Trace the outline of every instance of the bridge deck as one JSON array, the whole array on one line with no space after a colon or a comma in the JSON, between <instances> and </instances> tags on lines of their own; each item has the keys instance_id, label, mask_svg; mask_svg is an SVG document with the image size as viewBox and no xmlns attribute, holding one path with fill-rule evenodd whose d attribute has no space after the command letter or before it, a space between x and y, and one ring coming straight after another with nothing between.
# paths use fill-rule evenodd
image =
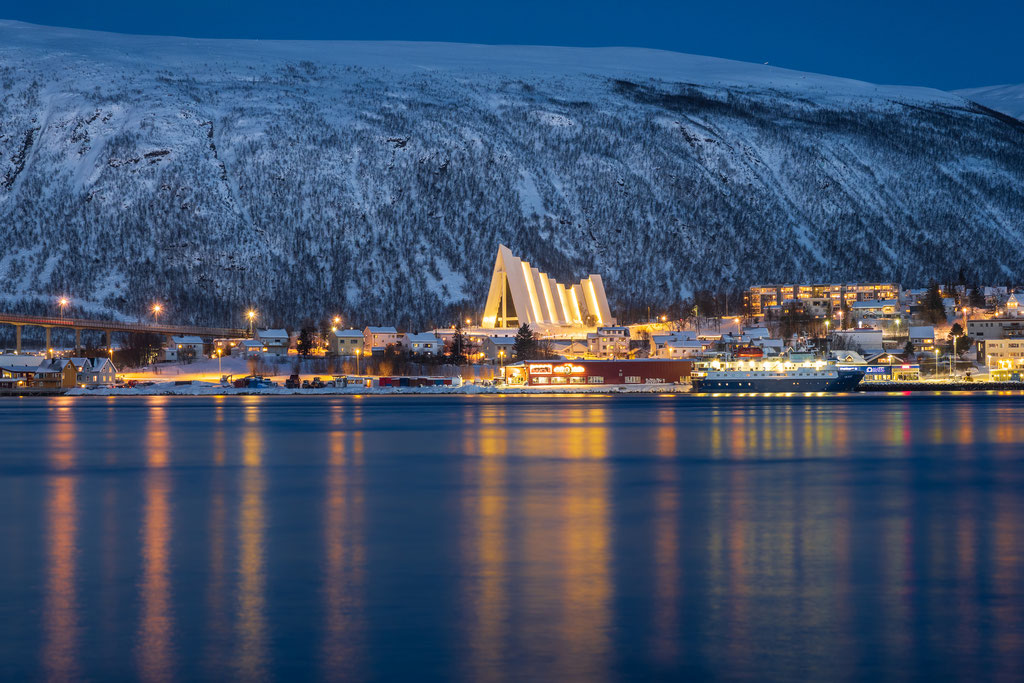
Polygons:
<instances>
[{"instance_id":1,"label":"bridge deck","mask_svg":"<svg viewBox=\"0 0 1024 683\"><path fill-rule=\"evenodd\" d=\"M0 313L0 323L19 325L93 330L117 332L153 333L163 335L188 335L209 338L247 338L251 335L246 329L171 325L152 323L135 323L62 317L44 317L8 314Z\"/></svg>"}]
</instances>

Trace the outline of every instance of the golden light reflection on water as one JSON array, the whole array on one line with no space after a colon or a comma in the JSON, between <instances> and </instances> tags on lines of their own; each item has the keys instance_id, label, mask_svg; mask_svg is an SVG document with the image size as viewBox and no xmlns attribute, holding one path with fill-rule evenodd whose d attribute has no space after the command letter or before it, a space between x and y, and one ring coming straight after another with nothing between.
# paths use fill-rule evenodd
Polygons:
<instances>
[{"instance_id":1,"label":"golden light reflection on water","mask_svg":"<svg viewBox=\"0 0 1024 683\"><path fill-rule=\"evenodd\" d=\"M476 407L466 412L467 427L466 467L478 477L475 495L466 496L466 515L473 523L473 528L466 536L468 542L466 562L474 568L475 584L470 589L470 616L467 622L470 647L469 677L475 680L488 681L503 680L506 676L502 660L509 628L509 607L507 594L509 541L507 533L508 497L506 473L508 449L507 406L503 404Z\"/></svg>"},{"instance_id":2,"label":"golden light reflection on water","mask_svg":"<svg viewBox=\"0 0 1024 683\"><path fill-rule=\"evenodd\" d=\"M50 476L47 494L47 574L45 600L43 608L44 631L43 662L49 680L74 680L78 675L78 652L80 636L79 603L76 588L76 576L78 520L77 481L71 474L62 472L73 467L76 459L75 430L69 405L65 402L56 402L56 414L50 419L49 446L50 464L58 473Z\"/></svg>"},{"instance_id":3,"label":"golden light reflection on water","mask_svg":"<svg viewBox=\"0 0 1024 683\"><path fill-rule=\"evenodd\" d=\"M656 465L656 486L654 494L654 586L652 607L654 623L652 656L660 667L667 668L673 664L679 655L680 588L683 584L679 558L680 538L679 523L680 507L678 487L679 467L669 459L677 456L677 417L671 405L662 405L656 416L657 422L655 452L663 460Z\"/></svg>"},{"instance_id":4,"label":"golden light reflection on water","mask_svg":"<svg viewBox=\"0 0 1024 683\"><path fill-rule=\"evenodd\" d=\"M327 678L343 678L357 674L363 664L360 643L365 627L362 596L365 580L365 550L363 534L363 432L350 427L362 421L362 405L349 406L337 401L330 408L330 429L327 433L327 475L323 525L325 554L323 583L325 620L322 647L322 675Z\"/></svg>"},{"instance_id":5,"label":"golden light reflection on water","mask_svg":"<svg viewBox=\"0 0 1024 683\"><path fill-rule=\"evenodd\" d=\"M146 427L146 470L144 485L144 506L141 531L142 553L141 613L136 654L140 678L147 680L169 680L173 677L172 666L173 648L172 644L173 624L169 547L171 539L172 525L170 505L171 485L170 474L167 470L170 446L166 410L166 397L154 397L148 401L148 421Z\"/></svg>"},{"instance_id":6,"label":"golden light reflection on water","mask_svg":"<svg viewBox=\"0 0 1024 683\"><path fill-rule=\"evenodd\" d=\"M260 423L260 410L262 403L258 400L247 400L243 407L242 448L242 470L240 476L241 500L238 518L239 547L238 590L236 624L238 641L235 664L238 675L245 680L263 679L267 674L267 646L265 552L265 495L266 483L263 465L264 450L262 427Z\"/></svg>"},{"instance_id":7,"label":"golden light reflection on water","mask_svg":"<svg viewBox=\"0 0 1024 683\"><path fill-rule=\"evenodd\" d=\"M228 504L226 498L226 485L227 439L225 427L225 408L222 397L217 397L213 409L212 444L212 460L214 468L211 478L208 524L208 550L209 562L206 586L206 624L207 636L204 648L204 664L207 671L216 671L223 665L221 659L230 637L230 621L227 602L229 592L227 582L228 561L227 554L227 524Z\"/></svg>"}]
</instances>

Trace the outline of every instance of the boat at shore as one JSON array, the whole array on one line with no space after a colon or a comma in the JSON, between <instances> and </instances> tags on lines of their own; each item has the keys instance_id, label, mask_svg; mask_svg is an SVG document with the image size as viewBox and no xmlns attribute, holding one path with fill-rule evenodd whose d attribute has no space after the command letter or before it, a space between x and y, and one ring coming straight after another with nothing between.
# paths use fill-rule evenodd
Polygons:
<instances>
[{"instance_id":1,"label":"boat at shore","mask_svg":"<svg viewBox=\"0 0 1024 683\"><path fill-rule=\"evenodd\" d=\"M850 369L840 369L833 363L819 359L783 357L769 360L756 359L728 361L716 360L700 367L693 373L692 382L694 393L743 393L846 392L854 390L864 377L864 372Z\"/></svg>"}]
</instances>

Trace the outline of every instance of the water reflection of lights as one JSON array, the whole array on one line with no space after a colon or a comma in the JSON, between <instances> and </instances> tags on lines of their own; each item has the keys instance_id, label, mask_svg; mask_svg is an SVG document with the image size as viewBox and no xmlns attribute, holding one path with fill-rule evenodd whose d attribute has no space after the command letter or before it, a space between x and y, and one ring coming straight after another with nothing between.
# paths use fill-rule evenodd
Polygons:
<instances>
[{"instance_id":1,"label":"water reflection of lights","mask_svg":"<svg viewBox=\"0 0 1024 683\"><path fill-rule=\"evenodd\" d=\"M502 661L508 636L509 607L508 600L508 497L506 475L509 431L506 425L508 406L503 404L487 404L467 411L466 418L477 426L466 431L477 438L466 445L466 467L472 476L476 476L476 495L467 497L466 517L471 521L471 529L465 536L468 542L466 562L475 568L467 602L471 617L467 620L467 636L470 644L469 679L486 681L502 679Z\"/></svg>"},{"instance_id":2,"label":"water reflection of lights","mask_svg":"<svg viewBox=\"0 0 1024 683\"><path fill-rule=\"evenodd\" d=\"M265 551L264 544L265 522L265 474L263 466L263 436L260 421L260 397L245 397L253 400L247 400L243 406L241 493L239 520L238 612L236 618L238 637L236 668L240 677L245 680L265 679L267 673L266 666L267 629L265 609Z\"/></svg>"},{"instance_id":3,"label":"water reflection of lights","mask_svg":"<svg viewBox=\"0 0 1024 683\"><path fill-rule=\"evenodd\" d=\"M141 677L151 680L165 680L171 677L173 618L171 610L171 594L169 560L171 533L171 514L169 501L171 485L170 474L167 470L170 446L166 414L166 397L154 397L148 401L148 422L146 431L147 465L144 487L144 506L141 535L143 572L141 586L141 615L139 627L137 657Z\"/></svg>"},{"instance_id":4,"label":"water reflection of lights","mask_svg":"<svg viewBox=\"0 0 1024 683\"><path fill-rule=\"evenodd\" d=\"M364 629L362 599L365 565L365 550L363 536L363 487L362 474L363 452L363 432L359 430L345 431L345 425L362 421L362 405L349 406L339 401L330 407L330 429L327 433L326 451L328 455L323 529L325 554L323 585L325 612L322 665L324 678L345 678L355 675L361 668L359 641Z\"/></svg>"},{"instance_id":5,"label":"water reflection of lights","mask_svg":"<svg viewBox=\"0 0 1024 683\"><path fill-rule=\"evenodd\" d=\"M48 488L47 511L47 535L48 541L46 590L43 611L45 638L43 650L43 664L50 680L74 680L77 676L77 651L79 644L78 598L76 591L76 570L78 515L75 477L67 474L52 475ZM61 410L50 431L52 464L55 469L68 469L75 463L74 431L70 413Z\"/></svg>"}]
</instances>

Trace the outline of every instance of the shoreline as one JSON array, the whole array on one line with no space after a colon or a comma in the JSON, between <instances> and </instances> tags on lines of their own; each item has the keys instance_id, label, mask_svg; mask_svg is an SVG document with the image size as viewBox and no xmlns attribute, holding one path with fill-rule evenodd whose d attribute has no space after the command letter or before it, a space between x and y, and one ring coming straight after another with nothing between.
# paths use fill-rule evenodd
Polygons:
<instances>
[{"instance_id":1,"label":"shoreline","mask_svg":"<svg viewBox=\"0 0 1024 683\"><path fill-rule=\"evenodd\" d=\"M855 391L842 393L818 392L716 392L696 393L690 385L614 385L568 388L551 388L466 385L454 386L406 387L329 387L318 389L294 389L281 387L253 388L237 388L197 382L190 384L161 383L145 387L123 388L75 388L60 392L15 392L0 394L0 397L132 397L161 396L301 396L313 397L336 396L443 396L447 395L532 396L638 395L665 394L691 397L722 398L781 398L842 396L919 395L1024 395L1024 383L896 383L884 385L877 383L859 386Z\"/></svg>"}]
</instances>

